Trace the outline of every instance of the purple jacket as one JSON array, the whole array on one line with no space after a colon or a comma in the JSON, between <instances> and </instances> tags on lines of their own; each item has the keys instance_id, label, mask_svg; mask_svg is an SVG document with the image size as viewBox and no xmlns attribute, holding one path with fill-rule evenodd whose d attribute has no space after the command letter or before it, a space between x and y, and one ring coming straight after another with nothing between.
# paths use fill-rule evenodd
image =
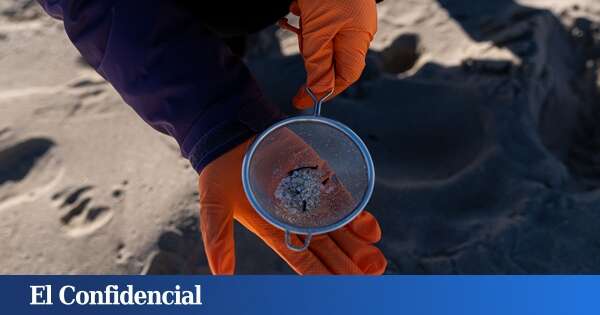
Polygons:
<instances>
[{"instance_id":1,"label":"purple jacket","mask_svg":"<svg viewBox=\"0 0 600 315\"><path fill-rule=\"evenodd\" d=\"M208 163L262 130L281 117L279 112L264 98L252 76L242 61L230 51L223 41L205 26L194 12L181 5L181 0L38 0L49 15L63 20L67 34L86 61L115 88L125 101L152 127L175 138L179 144L183 155L190 160L194 169L200 172Z\"/></svg>"}]
</instances>

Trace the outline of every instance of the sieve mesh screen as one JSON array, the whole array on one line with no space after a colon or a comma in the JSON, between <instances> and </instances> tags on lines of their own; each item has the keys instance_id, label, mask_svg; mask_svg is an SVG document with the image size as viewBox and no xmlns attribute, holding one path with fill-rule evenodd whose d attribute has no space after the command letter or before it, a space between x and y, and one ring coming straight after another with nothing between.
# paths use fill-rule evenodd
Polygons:
<instances>
[{"instance_id":1,"label":"sieve mesh screen","mask_svg":"<svg viewBox=\"0 0 600 315\"><path fill-rule=\"evenodd\" d=\"M310 121L295 121L272 130L256 145L256 149L249 161L249 184L260 207L276 220L295 227L304 228L317 228L332 225L344 219L354 211L368 190L368 173L367 164L359 148L350 137L340 130L327 124Z\"/></svg>"}]
</instances>

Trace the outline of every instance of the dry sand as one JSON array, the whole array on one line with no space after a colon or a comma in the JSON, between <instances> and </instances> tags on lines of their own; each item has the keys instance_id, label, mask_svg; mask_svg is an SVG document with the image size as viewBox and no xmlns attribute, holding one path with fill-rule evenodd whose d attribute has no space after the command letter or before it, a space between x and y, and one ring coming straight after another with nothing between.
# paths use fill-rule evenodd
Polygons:
<instances>
[{"instance_id":1,"label":"dry sand","mask_svg":"<svg viewBox=\"0 0 600 315\"><path fill-rule=\"evenodd\" d=\"M368 66L360 82L324 107L324 115L341 120L356 130L366 141L374 157L378 175L374 197L368 208L379 218L384 232L380 247L389 259L389 273L600 273L600 133L599 122L600 2L596 0L461 1L455 0L386 0L380 7L379 31L368 58ZM196 174L179 155L176 143L146 126L99 76L83 64L58 23L43 15L33 0L0 0L0 225L0 273L95 273L208 273L198 229ZM271 28L251 38L248 63L269 96L289 112L289 101L304 77L294 35ZM237 227L238 273L287 273L291 270L253 235Z\"/></svg>"}]
</instances>

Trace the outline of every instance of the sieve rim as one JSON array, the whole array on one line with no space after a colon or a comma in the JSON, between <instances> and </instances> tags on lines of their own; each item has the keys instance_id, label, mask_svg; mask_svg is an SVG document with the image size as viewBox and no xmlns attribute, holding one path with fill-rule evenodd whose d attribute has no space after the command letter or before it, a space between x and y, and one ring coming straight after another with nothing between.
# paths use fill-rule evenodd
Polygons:
<instances>
[{"instance_id":1,"label":"sieve rim","mask_svg":"<svg viewBox=\"0 0 600 315\"><path fill-rule=\"evenodd\" d=\"M370 199L374 190L375 180L375 171L374 164L369 151L362 139L351 129L342 123L335 120L319 116L303 115L285 119L271 126L257 136L249 147L244 156L242 164L242 182L244 191L248 200L257 213L264 219L272 225L282 230L302 235L318 235L327 233L338 229L349 223L363 211ZM363 195L362 199L353 210L340 221L321 227L299 227L283 222L274 216L268 211L262 207L256 198L251 186L249 177L250 167L250 162L260 143L270 134L275 130L281 127L298 122L311 122L322 123L342 132L357 146L365 162L367 170L367 188Z\"/></svg>"}]
</instances>

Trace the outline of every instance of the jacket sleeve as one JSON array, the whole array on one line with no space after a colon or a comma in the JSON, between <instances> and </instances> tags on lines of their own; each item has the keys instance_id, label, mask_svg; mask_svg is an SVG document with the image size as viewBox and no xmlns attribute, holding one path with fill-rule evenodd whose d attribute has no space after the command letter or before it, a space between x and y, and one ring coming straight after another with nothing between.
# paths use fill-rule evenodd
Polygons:
<instances>
[{"instance_id":1,"label":"jacket sleeve","mask_svg":"<svg viewBox=\"0 0 600 315\"><path fill-rule=\"evenodd\" d=\"M280 117L280 113L266 101L253 78L241 60L232 54L223 41L204 28L193 13L177 4L181 1L167 0L147 0L142 2L133 0L38 0L49 15L63 20L66 33L87 62L115 88L122 97L146 122L159 131L173 136L179 144L183 155L191 161L193 167L199 172L211 161L263 129Z\"/></svg>"}]
</instances>

